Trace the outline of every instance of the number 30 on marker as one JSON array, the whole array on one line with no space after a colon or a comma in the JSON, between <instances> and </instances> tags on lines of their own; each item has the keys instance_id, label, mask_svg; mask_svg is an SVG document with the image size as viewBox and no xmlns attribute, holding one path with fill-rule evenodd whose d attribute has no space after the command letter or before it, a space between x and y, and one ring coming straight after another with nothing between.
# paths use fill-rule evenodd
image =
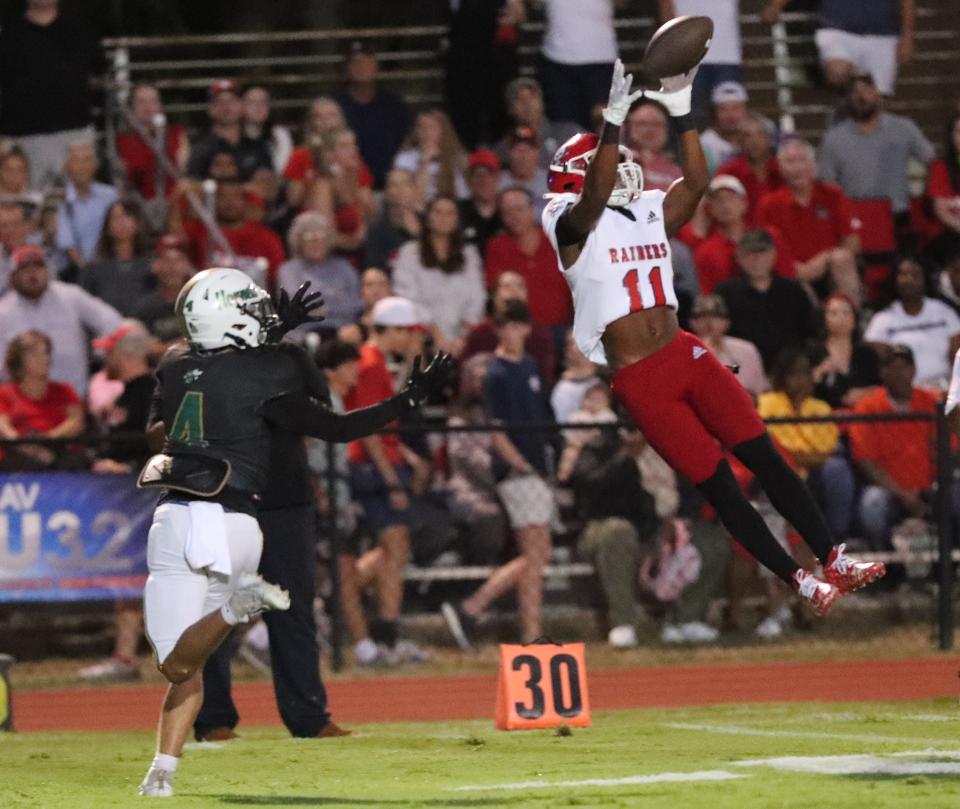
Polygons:
<instances>
[{"instance_id":1,"label":"number 30 on marker","mask_svg":"<svg viewBox=\"0 0 960 809\"><path fill-rule=\"evenodd\" d=\"M496 728L509 730L557 727L561 724L583 727L591 724L583 643L563 644L501 645L496 710Z\"/></svg>"}]
</instances>

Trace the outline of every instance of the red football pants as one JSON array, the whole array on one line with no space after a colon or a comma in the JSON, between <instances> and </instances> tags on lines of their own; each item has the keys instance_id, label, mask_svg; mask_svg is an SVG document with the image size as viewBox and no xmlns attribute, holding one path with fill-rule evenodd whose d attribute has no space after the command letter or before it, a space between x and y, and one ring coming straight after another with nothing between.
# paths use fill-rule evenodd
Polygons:
<instances>
[{"instance_id":1,"label":"red football pants","mask_svg":"<svg viewBox=\"0 0 960 809\"><path fill-rule=\"evenodd\" d=\"M723 366L694 334L681 330L670 343L654 354L615 372L611 386L615 395L653 448L678 472L697 485L713 475L723 457L723 449L731 449L741 443L758 437L766 430L749 395L729 370Z\"/></svg>"}]
</instances>

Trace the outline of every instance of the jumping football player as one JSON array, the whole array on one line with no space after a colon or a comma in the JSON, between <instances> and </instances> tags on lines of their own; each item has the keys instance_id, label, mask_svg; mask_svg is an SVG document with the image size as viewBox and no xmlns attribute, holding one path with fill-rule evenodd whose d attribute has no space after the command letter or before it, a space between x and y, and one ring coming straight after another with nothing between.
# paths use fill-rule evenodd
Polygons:
<instances>
[{"instance_id":1,"label":"jumping football player","mask_svg":"<svg viewBox=\"0 0 960 809\"><path fill-rule=\"evenodd\" d=\"M237 269L211 269L197 274L181 291L175 308L188 344L170 348L157 369L158 382L147 434L164 438L163 453L152 458L140 474L139 485L163 488L148 537L148 578L144 593L146 634L156 654L159 669L170 684L161 710L157 753L139 790L142 796L169 797L179 757L202 701L202 668L206 659L236 624L268 609L289 609L288 593L256 575L263 540L256 518L256 504L267 478L270 426L339 443L368 435L421 403L442 379L450 359L441 354L423 371L415 361L413 376L400 394L380 404L340 416L310 398L302 365L291 351L267 343L279 322L268 294Z\"/></svg>"},{"instance_id":2,"label":"jumping football player","mask_svg":"<svg viewBox=\"0 0 960 809\"><path fill-rule=\"evenodd\" d=\"M679 328L669 239L690 219L707 186L709 174L691 113L691 85L696 68L684 75L661 80L661 92L631 91L632 79L616 61L601 134L575 135L557 150L547 183L553 199L543 213L543 226L557 252L560 268L571 288L575 310L573 334L578 347L590 360L611 366L613 392L656 451L679 472L691 480L716 511L726 528L756 559L794 589L820 615L826 614L840 595L864 586L885 573L883 564L857 562L835 545L824 517L806 487L777 452L746 391L696 336ZM620 144L621 126L632 104L644 94L665 105L681 143L683 176L667 189L643 191L641 168ZM728 449L752 471L777 510L798 530L823 565L823 579L801 569L774 539L764 521L742 493L723 453Z\"/></svg>"}]
</instances>

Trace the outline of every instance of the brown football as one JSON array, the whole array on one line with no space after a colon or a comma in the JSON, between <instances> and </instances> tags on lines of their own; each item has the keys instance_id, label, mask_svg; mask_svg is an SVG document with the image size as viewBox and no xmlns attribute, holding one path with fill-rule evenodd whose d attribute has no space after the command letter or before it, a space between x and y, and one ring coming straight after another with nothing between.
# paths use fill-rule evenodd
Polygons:
<instances>
[{"instance_id":1,"label":"brown football","mask_svg":"<svg viewBox=\"0 0 960 809\"><path fill-rule=\"evenodd\" d=\"M670 20L664 24L653 34L645 49L641 72L644 79L672 77L685 73L701 62L709 47L713 33L713 21L707 16L681 16Z\"/></svg>"}]
</instances>

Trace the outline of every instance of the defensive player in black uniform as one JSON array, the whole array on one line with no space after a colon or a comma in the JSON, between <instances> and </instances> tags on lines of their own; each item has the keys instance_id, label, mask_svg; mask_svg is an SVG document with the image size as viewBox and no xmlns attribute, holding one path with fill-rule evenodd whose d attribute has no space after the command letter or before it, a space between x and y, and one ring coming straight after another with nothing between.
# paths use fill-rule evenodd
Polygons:
<instances>
[{"instance_id":1,"label":"defensive player in black uniform","mask_svg":"<svg viewBox=\"0 0 960 809\"><path fill-rule=\"evenodd\" d=\"M376 406L340 415L318 405L304 387L304 370L291 353L267 342L278 321L268 294L237 269L211 269L197 274L182 290L175 307L190 346L178 345L166 353L157 370L158 384L148 430L153 437L164 436L163 453L152 458L141 473L139 484L164 489L148 537L148 579L144 594L146 633L157 655L158 667L170 684L161 712L157 753L140 788L140 795L162 797L173 795L172 783L179 757L202 700L201 666L236 624L268 609L289 609L288 593L256 575L263 540L255 517L257 501L267 482L270 426L331 441L347 441L369 434L420 403L443 375L449 358L441 355L423 372L418 366L402 393Z\"/></svg>"},{"instance_id":2,"label":"defensive player in black uniform","mask_svg":"<svg viewBox=\"0 0 960 809\"><path fill-rule=\"evenodd\" d=\"M264 539L259 571L263 577L290 592L291 609L267 612L264 616L269 638L270 662L278 710L285 725L293 737L330 737L350 734L331 721L325 688L322 681L313 604L315 597L317 561L316 546L317 540L313 490L303 437L271 424L269 479L258 505L258 519ZM231 661L237 647L235 634L222 643L209 657L203 669L203 703L193 725L197 741L233 739L239 715L231 693ZM276 305L281 325L270 333L271 341L303 322L322 320L309 314L323 304L319 293L308 294L309 280L290 299L282 289ZM325 407L330 397L325 376L298 346L282 342L280 346L303 362L305 388Z\"/></svg>"}]
</instances>

